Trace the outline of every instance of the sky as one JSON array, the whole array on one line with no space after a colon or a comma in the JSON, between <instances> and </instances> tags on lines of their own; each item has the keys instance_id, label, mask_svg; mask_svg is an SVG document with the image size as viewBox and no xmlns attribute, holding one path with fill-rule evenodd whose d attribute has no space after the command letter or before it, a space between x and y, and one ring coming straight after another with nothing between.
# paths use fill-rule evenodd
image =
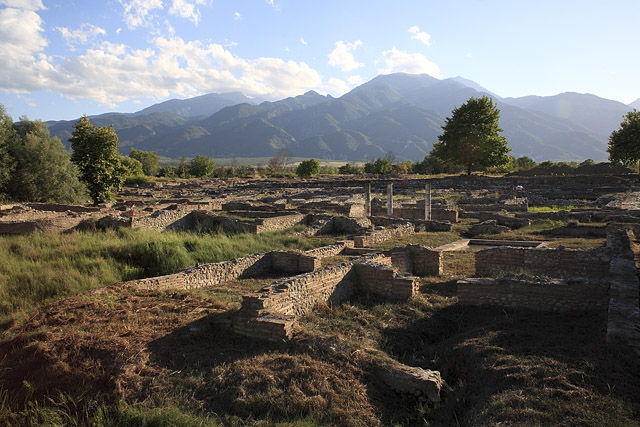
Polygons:
<instances>
[{"instance_id":1,"label":"sky","mask_svg":"<svg viewBox=\"0 0 640 427\"><path fill-rule=\"evenodd\" d=\"M627 0L359 0L0 0L0 102L15 120L24 115L31 119L65 120L112 111L133 112L168 99L234 91L272 101L312 90L337 97L378 75L399 72L427 74L441 79L460 76L474 81L502 97L547 96L565 92L589 93L628 104L640 97L640 50L637 45L640 0Z\"/></svg>"}]
</instances>

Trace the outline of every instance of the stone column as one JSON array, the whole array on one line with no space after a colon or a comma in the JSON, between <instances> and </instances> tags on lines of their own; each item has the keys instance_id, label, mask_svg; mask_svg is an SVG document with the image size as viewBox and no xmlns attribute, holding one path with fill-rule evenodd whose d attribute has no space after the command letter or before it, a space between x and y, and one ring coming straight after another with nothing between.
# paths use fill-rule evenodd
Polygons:
<instances>
[{"instance_id":1,"label":"stone column","mask_svg":"<svg viewBox=\"0 0 640 427\"><path fill-rule=\"evenodd\" d=\"M365 217L370 217L371 215L371 182L367 182L365 185Z\"/></svg>"},{"instance_id":2,"label":"stone column","mask_svg":"<svg viewBox=\"0 0 640 427\"><path fill-rule=\"evenodd\" d=\"M389 218L393 218L393 182L389 182L387 188L388 201L387 204L388 216Z\"/></svg>"},{"instance_id":3,"label":"stone column","mask_svg":"<svg viewBox=\"0 0 640 427\"><path fill-rule=\"evenodd\" d=\"M427 220L431 220L431 184L432 183L428 182L425 185L425 206L424 219Z\"/></svg>"}]
</instances>

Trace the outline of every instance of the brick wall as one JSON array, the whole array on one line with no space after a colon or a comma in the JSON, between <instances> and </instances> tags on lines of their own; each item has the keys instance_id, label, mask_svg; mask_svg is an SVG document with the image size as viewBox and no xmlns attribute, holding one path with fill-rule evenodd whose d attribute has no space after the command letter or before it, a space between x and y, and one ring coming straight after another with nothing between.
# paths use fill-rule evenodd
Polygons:
<instances>
[{"instance_id":1,"label":"brick wall","mask_svg":"<svg viewBox=\"0 0 640 427\"><path fill-rule=\"evenodd\" d=\"M410 254L412 267L412 273L418 276L437 276L443 274L443 254L442 252L423 245L419 245L408 245L407 248Z\"/></svg>"},{"instance_id":2,"label":"brick wall","mask_svg":"<svg viewBox=\"0 0 640 427\"><path fill-rule=\"evenodd\" d=\"M58 233L70 230L77 226L83 220L79 217L67 216L63 216L57 218L41 219L30 221L0 221L0 234L30 234L37 231L46 232L54 232Z\"/></svg>"},{"instance_id":3,"label":"brick wall","mask_svg":"<svg viewBox=\"0 0 640 427\"><path fill-rule=\"evenodd\" d=\"M393 218L397 218L413 220L425 220L425 212L423 207L417 207L413 208L405 207L393 207ZM453 223L458 222L458 213L457 209L448 209L432 208L431 213L431 220L440 221L449 221ZM372 207L372 216L387 217L387 207Z\"/></svg>"},{"instance_id":4,"label":"brick wall","mask_svg":"<svg viewBox=\"0 0 640 427\"><path fill-rule=\"evenodd\" d=\"M500 275L506 273L524 273L530 275L542 275L550 277L568 277L572 276L593 277L603 277L607 275L609 270L610 252L608 248L581 249L568 249L500 247L479 251L475 254L476 276L483 277Z\"/></svg>"},{"instance_id":5,"label":"brick wall","mask_svg":"<svg viewBox=\"0 0 640 427\"><path fill-rule=\"evenodd\" d=\"M357 248L362 248L394 238L406 236L413 234L415 229L414 225L410 223L406 223L401 225L397 225L393 227L380 230L375 230L363 236L354 236L354 246Z\"/></svg>"},{"instance_id":6,"label":"brick wall","mask_svg":"<svg viewBox=\"0 0 640 427\"><path fill-rule=\"evenodd\" d=\"M459 303L465 305L489 305L513 308L522 308L534 310L553 311L588 310L603 310L607 308L609 283L605 281L599 281L535 280L531 279L507 278L497 280L474 278L457 281Z\"/></svg>"},{"instance_id":7,"label":"brick wall","mask_svg":"<svg viewBox=\"0 0 640 427\"><path fill-rule=\"evenodd\" d=\"M354 266L357 273L357 287L362 292L382 297L386 299L395 300L407 300L417 293L419 288L419 284L417 278L412 276L399 276L394 268L377 262L372 262L368 262L358 263Z\"/></svg>"},{"instance_id":8,"label":"brick wall","mask_svg":"<svg viewBox=\"0 0 640 427\"><path fill-rule=\"evenodd\" d=\"M333 245L318 248L305 251L304 254L310 256L317 258L322 258L335 256L340 254L346 248L353 248L354 244L353 240L346 240L344 241L340 241Z\"/></svg>"},{"instance_id":9,"label":"brick wall","mask_svg":"<svg viewBox=\"0 0 640 427\"><path fill-rule=\"evenodd\" d=\"M292 227L299 224L304 224L306 220L306 215L302 214L295 214L293 215L287 215L268 218L264 218L257 221L257 233L268 231L274 231L281 230Z\"/></svg>"}]
</instances>

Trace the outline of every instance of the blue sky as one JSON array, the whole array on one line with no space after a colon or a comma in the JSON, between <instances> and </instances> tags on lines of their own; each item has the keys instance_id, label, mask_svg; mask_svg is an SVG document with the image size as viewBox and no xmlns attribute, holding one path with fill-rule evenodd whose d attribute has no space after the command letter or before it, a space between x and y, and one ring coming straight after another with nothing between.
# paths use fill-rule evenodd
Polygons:
<instances>
[{"instance_id":1,"label":"blue sky","mask_svg":"<svg viewBox=\"0 0 640 427\"><path fill-rule=\"evenodd\" d=\"M279 99L313 90L338 96L378 75L395 72L426 73L439 78L460 76L473 80L500 96L553 95L567 91L589 93L628 104L640 97L640 55L637 43L640 1L542 0L421 0L337 0L0 0L0 101L15 120L22 115L43 120L74 119L85 113L91 115L111 111L133 112L160 101L217 92L237 91L267 99Z\"/></svg>"}]
</instances>

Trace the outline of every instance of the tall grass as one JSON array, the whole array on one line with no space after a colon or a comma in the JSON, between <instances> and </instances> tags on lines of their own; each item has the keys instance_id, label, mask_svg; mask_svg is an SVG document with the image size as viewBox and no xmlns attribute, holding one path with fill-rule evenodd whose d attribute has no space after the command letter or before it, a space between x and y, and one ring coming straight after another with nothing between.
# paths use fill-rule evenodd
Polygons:
<instances>
[{"instance_id":1,"label":"tall grass","mask_svg":"<svg viewBox=\"0 0 640 427\"><path fill-rule=\"evenodd\" d=\"M289 233L276 232L259 234L239 234L231 236L222 234L206 235L172 232L161 233L147 230L124 230L96 232L76 232L69 234L36 233L28 236L0 236L0 316L5 316L20 310L29 309L34 305L57 298L69 296L91 289L122 281L173 273L181 269L197 264L222 261L255 253L281 249L295 249L306 250L325 243L326 239L311 239Z\"/></svg>"}]
</instances>

